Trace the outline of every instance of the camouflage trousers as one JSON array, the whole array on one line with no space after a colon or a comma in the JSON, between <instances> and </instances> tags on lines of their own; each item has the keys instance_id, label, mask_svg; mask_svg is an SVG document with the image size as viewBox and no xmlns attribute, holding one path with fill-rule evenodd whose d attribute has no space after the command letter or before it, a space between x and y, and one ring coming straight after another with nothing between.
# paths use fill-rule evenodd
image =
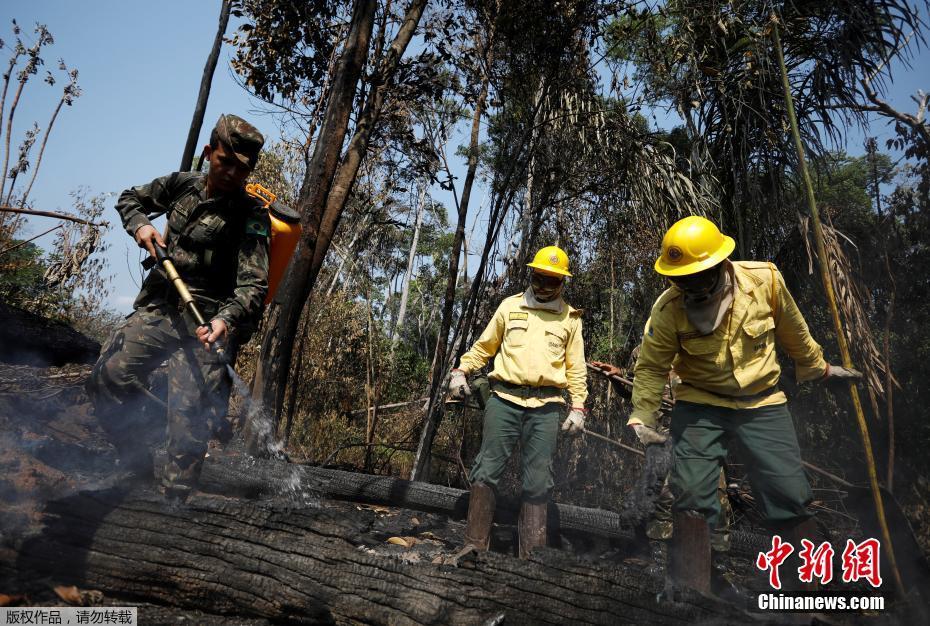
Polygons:
<instances>
[{"instance_id":1,"label":"camouflage trousers","mask_svg":"<svg viewBox=\"0 0 930 626\"><path fill-rule=\"evenodd\" d=\"M137 434L145 414L143 407L147 401L144 385L149 373L168 360L167 428L167 462L162 477L162 485L177 491L188 491L197 484L211 432L211 424L225 416L230 390L230 384L224 361L214 350L208 351L194 338L195 325L168 303L151 303L134 311L104 346L87 385L99 422L123 459L128 456L144 454L150 459L149 450L138 450L141 444Z\"/></svg>"},{"instance_id":2,"label":"camouflage trousers","mask_svg":"<svg viewBox=\"0 0 930 626\"><path fill-rule=\"evenodd\" d=\"M653 513L647 523L646 534L649 539L667 541L673 536L672 508L674 503L674 497L669 486L669 476L666 476ZM727 486L725 470L721 468L717 491L717 498L720 504L720 514L717 519L716 525L711 530L711 547L716 552L728 552L730 545L730 527L733 521L733 511L727 493Z\"/></svg>"}]
</instances>

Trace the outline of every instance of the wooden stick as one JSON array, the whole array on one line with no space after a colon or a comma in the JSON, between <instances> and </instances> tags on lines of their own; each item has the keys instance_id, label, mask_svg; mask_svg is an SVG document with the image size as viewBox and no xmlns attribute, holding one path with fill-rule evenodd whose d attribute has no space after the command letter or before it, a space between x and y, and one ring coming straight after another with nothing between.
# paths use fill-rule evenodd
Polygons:
<instances>
[{"instance_id":1,"label":"wooden stick","mask_svg":"<svg viewBox=\"0 0 930 626\"><path fill-rule=\"evenodd\" d=\"M587 429L583 429L583 433L587 436L588 435L625 450L637 454L641 456L645 456L644 451L632 447L610 438L604 435L591 431Z\"/></svg>"},{"instance_id":2,"label":"wooden stick","mask_svg":"<svg viewBox=\"0 0 930 626\"><path fill-rule=\"evenodd\" d=\"M830 472L808 462L802 460L802 465L807 469L846 487L856 487L853 484L837 475ZM625 445L600 434L585 430L585 433L609 443L613 444L640 455L645 455L642 451ZM599 373L612 380L616 381L625 386L632 387L632 381L623 377L614 375L608 375L602 370L588 363L587 367L591 370ZM674 405L674 401L667 397L663 397L663 409L669 409Z\"/></svg>"}]
</instances>

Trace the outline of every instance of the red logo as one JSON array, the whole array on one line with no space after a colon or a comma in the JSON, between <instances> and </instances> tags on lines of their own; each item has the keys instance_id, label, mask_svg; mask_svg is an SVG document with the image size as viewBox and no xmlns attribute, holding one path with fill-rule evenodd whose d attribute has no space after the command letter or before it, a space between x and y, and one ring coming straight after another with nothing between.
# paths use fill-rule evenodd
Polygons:
<instances>
[{"instance_id":1,"label":"red logo","mask_svg":"<svg viewBox=\"0 0 930 626\"><path fill-rule=\"evenodd\" d=\"M830 543L824 542L815 550L812 542L807 539L801 539L802 549L798 556L804 561L798 569L800 582L811 583L816 576L822 584L827 584L833 580L833 561L834 551Z\"/></svg>"},{"instance_id":2,"label":"red logo","mask_svg":"<svg viewBox=\"0 0 930 626\"><path fill-rule=\"evenodd\" d=\"M793 546L789 543L783 541L779 535L774 535L772 539L772 549L768 552L758 554L756 562L756 566L762 571L769 570L769 583L772 588L777 589L781 589L781 584L779 576L779 567L794 550Z\"/></svg>"},{"instance_id":3,"label":"red logo","mask_svg":"<svg viewBox=\"0 0 930 626\"><path fill-rule=\"evenodd\" d=\"M559 257L555 254L551 254L553 255L550 255L549 260L551 265L558 265L559 261Z\"/></svg>"},{"instance_id":4,"label":"red logo","mask_svg":"<svg viewBox=\"0 0 930 626\"><path fill-rule=\"evenodd\" d=\"M842 555L843 569L842 582L855 582L861 579L865 579L874 587L879 587L882 583L880 572L880 543L877 539L871 538L857 544L851 539L847 539L847 544Z\"/></svg>"},{"instance_id":5,"label":"red logo","mask_svg":"<svg viewBox=\"0 0 930 626\"><path fill-rule=\"evenodd\" d=\"M882 581L880 570L880 543L878 539L870 538L858 543L849 538L841 556L842 564L842 582L850 584L864 579L874 587L881 587ZM797 553L802 563L797 569L799 580L810 584L816 577L823 584L827 584L833 580L833 560L835 552L830 543L824 542L818 546L806 539L801 539L801 551ZM758 553L755 565L759 570L768 571L769 583L772 588L781 589L781 581L778 569L795 550L791 544L783 541L779 535L773 535L772 540L772 547L770 551Z\"/></svg>"}]
</instances>

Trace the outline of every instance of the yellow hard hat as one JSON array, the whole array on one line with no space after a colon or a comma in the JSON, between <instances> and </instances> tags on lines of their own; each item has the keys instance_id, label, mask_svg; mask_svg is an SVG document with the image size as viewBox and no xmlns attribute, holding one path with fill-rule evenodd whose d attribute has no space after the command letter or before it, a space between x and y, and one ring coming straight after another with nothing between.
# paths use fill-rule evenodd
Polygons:
<instances>
[{"instance_id":1,"label":"yellow hard hat","mask_svg":"<svg viewBox=\"0 0 930 626\"><path fill-rule=\"evenodd\" d=\"M569 263L567 254L563 250L556 246L548 246L539 250L534 257L533 262L526 264L529 266L545 274L565 276L573 276L568 270Z\"/></svg>"},{"instance_id":2,"label":"yellow hard hat","mask_svg":"<svg viewBox=\"0 0 930 626\"><path fill-rule=\"evenodd\" d=\"M735 248L735 241L730 237L722 234L714 223L703 217L693 215L682 219L671 226L663 238L661 255L656 261L654 267L658 273L667 276L681 276L693 274L712 267L727 258Z\"/></svg>"}]
</instances>

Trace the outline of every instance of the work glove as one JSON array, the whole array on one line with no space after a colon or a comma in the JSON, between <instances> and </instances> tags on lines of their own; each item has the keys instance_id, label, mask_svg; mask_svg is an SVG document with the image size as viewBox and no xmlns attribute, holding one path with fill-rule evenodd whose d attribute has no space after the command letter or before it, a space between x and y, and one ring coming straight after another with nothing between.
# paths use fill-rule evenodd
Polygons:
<instances>
[{"instance_id":1,"label":"work glove","mask_svg":"<svg viewBox=\"0 0 930 626\"><path fill-rule=\"evenodd\" d=\"M451 371L450 381L448 386L449 398L455 401L464 402L468 400L472 393L470 388L464 371L456 368Z\"/></svg>"},{"instance_id":2,"label":"work glove","mask_svg":"<svg viewBox=\"0 0 930 626\"><path fill-rule=\"evenodd\" d=\"M666 442L669 436L656 428L650 427L640 423L630 425L639 440L644 446L655 444L662 444Z\"/></svg>"},{"instance_id":3,"label":"work glove","mask_svg":"<svg viewBox=\"0 0 930 626\"><path fill-rule=\"evenodd\" d=\"M847 368L840 366L828 364L824 376L822 380L834 382L845 381L849 380L856 381L863 378L863 374L857 370L852 368Z\"/></svg>"},{"instance_id":4,"label":"work glove","mask_svg":"<svg viewBox=\"0 0 930 626\"><path fill-rule=\"evenodd\" d=\"M585 409L581 407L572 407L567 417L561 427L562 432L564 432L569 435L578 435L584 431L585 417Z\"/></svg>"}]
</instances>

